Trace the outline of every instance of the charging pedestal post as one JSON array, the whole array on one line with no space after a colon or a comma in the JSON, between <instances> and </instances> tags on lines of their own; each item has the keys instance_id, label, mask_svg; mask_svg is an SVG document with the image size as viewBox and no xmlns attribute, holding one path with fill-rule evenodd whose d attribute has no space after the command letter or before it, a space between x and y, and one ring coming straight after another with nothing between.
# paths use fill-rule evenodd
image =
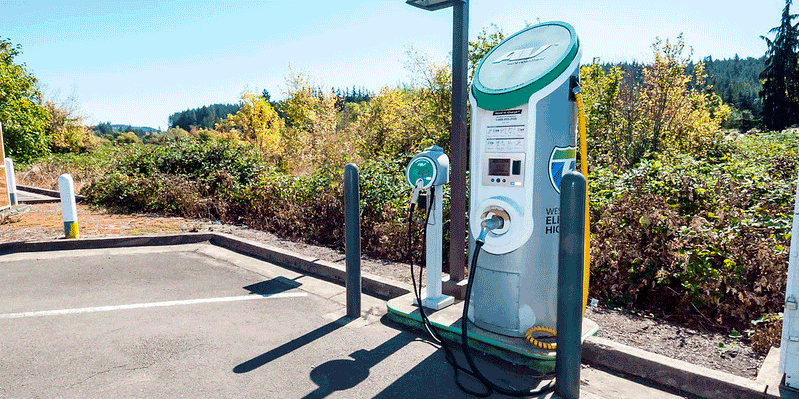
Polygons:
<instances>
[{"instance_id":1,"label":"charging pedestal post","mask_svg":"<svg viewBox=\"0 0 799 399\"><path fill-rule=\"evenodd\" d=\"M440 146L431 146L410 161L406 170L406 179L408 184L416 190L425 190L429 193L434 188L433 202L426 229L426 261L425 266L427 270L426 285L426 294L422 299L422 306L435 310L439 310L454 303L454 297L442 294L443 235L443 186L449 182L449 159ZM428 201L432 200L428 194Z\"/></svg>"}]
</instances>

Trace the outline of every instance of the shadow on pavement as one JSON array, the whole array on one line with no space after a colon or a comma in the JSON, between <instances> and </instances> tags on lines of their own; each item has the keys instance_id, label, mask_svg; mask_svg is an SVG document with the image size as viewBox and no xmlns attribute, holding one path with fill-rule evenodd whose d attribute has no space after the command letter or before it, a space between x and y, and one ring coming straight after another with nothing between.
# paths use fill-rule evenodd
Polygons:
<instances>
[{"instance_id":1,"label":"shadow on pavement","mask_svg":"<svg viewBox=\"0 0 799 399\"><path fill-rule=\"evenodd\" d=\"M326 362L314 368L310 374L311 380L319 387L304 397L308 399L315 398L325 398L333 392L353 388L368 378L372 367L404 347L417 338L408 332L403 332L371 350L359 350L349 355L351 359L337 359Z\"/></svg>"},{"instance_id":2,"label":"shadow on pavement","mask_svg":"<svg viewBox=\"0 0 799 399\"><path fill-rule=\"evenodd\" d=\"M281 276L246 286L243 288L251 292L251 294L262 295L269 295L284 292L301 286L303 284Z\"/></svg>"},{"instance_id":3,"label":"shadow on pavement","mask_svg":"<svg viewBox=\"0 0 799 399\"><path fill-rule=\"evenodd\" d=\"M307 395L303 399L319 399L324 398L336 391L351 389L370 377L370 369L412 342L421 340L417 334L408 331L384 316L381 322L389 327L404 331L372 350L359 350L349 355L350 359L335 359L315 367L310 374L311 380L319 386ZM471 397L457 387L454 380L454 372L445 359L443 350L439 349L376 395L375 398L462 398ZM549 380L532 377L538 373L523 366L515 365L494 357L475 354L478 367L494 381L500 384L516 388L525 387L532 388ZM478 392L485 391L484 387L470 377L461 373L461 383L468 388ZM460 364L466 365L466 361L457 349L453 348ZM499 394L490 397L505 397Z\"/></svg>"},{"instance_id":4,"label":"shadow on pavement","mask_svg":"<svg viewBox=\"0 0 799 399\"><path fill-rule=\"evenodd\" d=\"M250 372L266 364L292 352L342 327L351 321L346 317L342 317L334 321L329 323L288 342L280 346L242 363L233 368L233 372L238 374Z\"/></svg>"}]
</instances>

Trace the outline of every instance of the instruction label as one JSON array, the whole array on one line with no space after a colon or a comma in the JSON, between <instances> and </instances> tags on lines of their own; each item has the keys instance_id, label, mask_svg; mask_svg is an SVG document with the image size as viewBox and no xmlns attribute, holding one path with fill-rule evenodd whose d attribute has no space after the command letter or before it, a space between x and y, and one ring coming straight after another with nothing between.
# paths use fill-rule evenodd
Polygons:
<instances>
[{"instance_id":1,"label":"instruction label","mask_svg":"<svg viewBox=\"0 0 799 399\"><path fill-rule=\"evenodd\" d=\"M510 152L524 152L526 131L525 121L522 109L503 110L493 111L485 126L485 152L499 153Z\"/></svg>"},{"instance_id":2,"label":"instruction label","mask_svg":"<svg viewBox=\"0 0 799 399\"><path fill-rule=\"evenodd\" d=\"M546 208L545 223L545 234L559 234L559 224L560 222L559 207L553 207L549 208Z\"/></svg>"}]
</instances>

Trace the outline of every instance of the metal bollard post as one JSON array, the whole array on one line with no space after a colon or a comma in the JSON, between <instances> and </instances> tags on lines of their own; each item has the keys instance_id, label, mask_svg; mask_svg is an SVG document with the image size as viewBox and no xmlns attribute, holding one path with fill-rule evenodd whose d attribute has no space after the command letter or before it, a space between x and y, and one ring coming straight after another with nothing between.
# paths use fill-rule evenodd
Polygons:
<instances>
[{"instance_id":1,"label":"metal bollard post","mask_svg":"<svg viewBox=\"0 0 799 399\"><path fill-rule=\"evenodd\" d=\"M15 176L14 171L14 167L13 160L7 157L5 160L6 177L8 190L10 199L10 205L18 205L18 197L17 193Z\"/></svg>"},{"instance_id":2,"label":"metal bollard post","mask_svg":"<svg viewBox=\"0 0 799 399\"><path fill-rule=\"evenodd\" d=\"M574 171L564 175L561 181L559 250L558 257L557 332L556 365L556 395L565 399L579 399L581 352L581 334L582 324L584 248L586 180L581 173Z\"/></svg>"},{"instance_id":3,"label":"metal bollard post","mask_svg":"<svg viewBox=\"0 0 799 399\"><path fill-rule=\"evenodd\" d=\"M74 183L72 177L68 174L62 174L58 179L64 225L65 238L71 239L69 238L75 239L79 238L79 234L76 202L75 197Z\"/></svg>"},{"instance_id":4,"label":"metal bollard post","mask_svg":"<svg viewBox=\"0 0 799 399\"><path fill-rule=\"evenodd\" d=\"M361 316L361 294L362 290L361 277L361 245L358 168L355 164L351 163L344 166L344 199L345 221L345 245L346 267L346 290L347 316L351 318L357 318Z\"/></svg>"}]
</instances>

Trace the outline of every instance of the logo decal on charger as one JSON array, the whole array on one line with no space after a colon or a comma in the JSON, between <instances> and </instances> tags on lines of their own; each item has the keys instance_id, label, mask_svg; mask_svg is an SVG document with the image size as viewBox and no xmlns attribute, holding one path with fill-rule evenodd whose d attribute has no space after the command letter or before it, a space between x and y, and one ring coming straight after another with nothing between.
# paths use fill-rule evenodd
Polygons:
<instances>
[{"instance_id":1,"label":"logo decal on charger","mask_svg":"<svg viewBox=\"0 0 799 399\"><path fill-rule=\"evenodd\" d=\"M510 51L505 54L497 60L493 61L493 64L497 64L506 60L509 64L514 62L526 60L534 60L538 56L551 47L559 45L555 43L551 44L547 44L536 48L537 47L524 48Z\"/></svg>"},{"instance_id":2,"label":"logo decal on charger","mask_svg":"<svg viewBox=\"0 0 799 399\"><path fill-rule=\"evenodd\" d=\"M555 147L552 150L549 161L549 175L550 181L554 189L560 194L560 185L563 174L574 169L576 164L576 147L572 146L562 147Z\"/></svg>"}]
</instances>

